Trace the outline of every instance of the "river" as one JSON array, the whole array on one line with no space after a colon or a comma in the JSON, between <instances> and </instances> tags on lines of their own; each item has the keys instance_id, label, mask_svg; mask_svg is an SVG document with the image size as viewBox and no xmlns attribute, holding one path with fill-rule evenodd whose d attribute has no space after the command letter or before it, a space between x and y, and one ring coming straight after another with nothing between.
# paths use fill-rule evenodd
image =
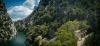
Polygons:
<instances>
[{"instance_id":1,"label":"river","mask_svg":"<svg viewBox=\"0 0 100 46\"><path fill-rule=\"evenodd\" d=\"M16 37L12 40L10 42L9 46L26 46L25 41L26 40L25 33L23 32L17 32Z\"/></svg>"}]
</instances>

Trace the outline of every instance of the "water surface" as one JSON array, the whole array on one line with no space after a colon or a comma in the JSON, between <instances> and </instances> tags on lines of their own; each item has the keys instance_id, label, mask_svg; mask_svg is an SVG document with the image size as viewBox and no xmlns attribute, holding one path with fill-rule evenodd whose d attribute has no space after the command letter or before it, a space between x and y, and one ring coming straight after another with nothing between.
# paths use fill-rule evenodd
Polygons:
<instances>
[{"instance_id":1,"label":"water surface","mask_svg":"<svg viewBox=\"0 0 100 46\"><path fill-rule=\"evenodd\" d=\"M25 33L23 32L17 32L16 37L12 40L11 41L9 45L10 46L26 46L25 41L26 40Z\"/></svg>"}]
</instances>

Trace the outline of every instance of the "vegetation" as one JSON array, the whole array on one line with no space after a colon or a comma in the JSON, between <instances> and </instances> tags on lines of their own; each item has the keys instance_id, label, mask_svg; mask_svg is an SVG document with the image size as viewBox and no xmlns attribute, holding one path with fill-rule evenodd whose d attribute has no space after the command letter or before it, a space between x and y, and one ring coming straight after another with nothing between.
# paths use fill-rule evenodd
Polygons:
<instances>
[{"instance_id":1,"label":"vegetation","mask_svg":"<svg viewBox=\"0 0 100 46\"><path fill-rule=\"evenodd\" d=\"M37 7L36 8L30 16L23 20L15 22L15 25L18 31L25 31L26 33L26 44L29 46L77 46L77 42L78 40L76 36L75 35L75 31L79 30L81 32L85 32L86 34L87 35L91 33L93 33L93 34L87 37L84 43L84 46L100 46L99 42L100 38L99 28L100 24L99 19L100 1L98 0L87 0L89 1L85 0L41 0L39 6ZM11 26L12 25L13 25L10 18L9 17L7 13L3 14L3 13L1 14L0 12L0 45L5 42L9 40L12 36L13 32L11 31L13 30Z\"/></svg>"},{"instance_id":2,"label":"vegetation","mask_svg":"<svg viewBox=\"0 0 100 46\"><path fill-rule=\"evenodd\" d=\"M14 25L11 20L7 13L8 12L5 12L4 8L5 10L4 6L6 5L3 4L3 0L0 0L0 5L3 5L1 6L0 6L1 10L0 8L0 46L6 46L6 43L14 37L15 33L14 34L15 29L13 25Z\"/></svg>"},{"instance_id":3,"label":"vegetation","mask_svg":"<svg viewBox=\"0 0 100 46\"><path fill-rule=\"evenodd\" d=\"M7 13L5 14L0 14L0 44L1 46L5 46L6 44L5 43L10 40L12 39L12 36L13 38L15 34L14 33L15 29L13 25L14 25L11 21L11 20L8 15Z\"/></svg>"},{"instance_id":4,"label":"vegetation","mask_svg":"<svg viewBox=\"0 0 100 46\"><path fill-rule=\"evenodd\" d=\"M76 46L77 44L77 40L76 40L74 35L70 32L67 31L63 29L61 30L59 30L56 34L56 38L57 36L56 41L56 42L60 42L61 46Z\"/></svg>"},{"instance_id":5,"label":"vegetation","mask_svg":"<svg viewBox=\"0 0 100 46\"><path fill-rule=\"evenodd\" d=\"M92 32L94 31L92 30L96 30L96 15L94 14L95 12L95 8L94 10L95 2L97 1L91 0L86 1L88 0L52 0L48 1L44 0L41 0L39 7L27 18L26 17L26 21L29 20L31 21L28 23L32 22L32 26L30 28L28 27L26 27L30 29L26 32L29 32L27 33L27 37L28 45L41 46L76 46L77 41L78 39L76 37L74 32L78 30L82 31L83 32L87 33L87 35ZM41 36L41 38L37 40L39 42L34 42L36 41L35 39L39 36ZM41 27L44 27L42 30ZM44 24L45 26L45 27L43 26ZM88 40L91 41L91 40L92 39ZM32 27L34 28L31 28Z\"/></svg>"}]
</instances>

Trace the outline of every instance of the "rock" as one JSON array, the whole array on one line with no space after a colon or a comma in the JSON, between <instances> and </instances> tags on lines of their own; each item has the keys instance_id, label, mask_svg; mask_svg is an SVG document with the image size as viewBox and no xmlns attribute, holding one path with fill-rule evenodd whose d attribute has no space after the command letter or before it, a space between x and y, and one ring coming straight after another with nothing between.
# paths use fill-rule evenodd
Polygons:
<instances>
[{"instance_id":1,"label":"rock","mask_svg":"<svg viewBox=\"0 0 100 46\"><path fill-rule=\"evenodd\" d=\"M0 9L0 43L3 43L4 41L7 41L11 39L16 35L16 29L11 19L9 16L5 8L5 6L3 2L3 0L0 0L0 4L2 4L2 7L0 7L0 8L2 8L2 9ZM2 8L3 7L3 8Z\"/></svg>"}]
</instances>

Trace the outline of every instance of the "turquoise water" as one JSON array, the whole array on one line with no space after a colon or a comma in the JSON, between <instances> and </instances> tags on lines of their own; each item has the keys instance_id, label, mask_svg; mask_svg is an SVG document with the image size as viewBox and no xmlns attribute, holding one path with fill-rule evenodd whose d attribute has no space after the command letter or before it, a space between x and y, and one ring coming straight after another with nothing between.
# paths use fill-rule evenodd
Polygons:
<instances>
[{"instance_id":1,"label":"turquoise water","mask_svg":"<svg viewBox=\"0 0 100 46\"><path fill-rule=\"evenodd\" d=\"M25 42L26 36L25 38L25 33L21 32L17 32L17 33L16 37L12 40L11 41L9 45L10 46L26 46Z\"/></svg>"}]
</instances>

